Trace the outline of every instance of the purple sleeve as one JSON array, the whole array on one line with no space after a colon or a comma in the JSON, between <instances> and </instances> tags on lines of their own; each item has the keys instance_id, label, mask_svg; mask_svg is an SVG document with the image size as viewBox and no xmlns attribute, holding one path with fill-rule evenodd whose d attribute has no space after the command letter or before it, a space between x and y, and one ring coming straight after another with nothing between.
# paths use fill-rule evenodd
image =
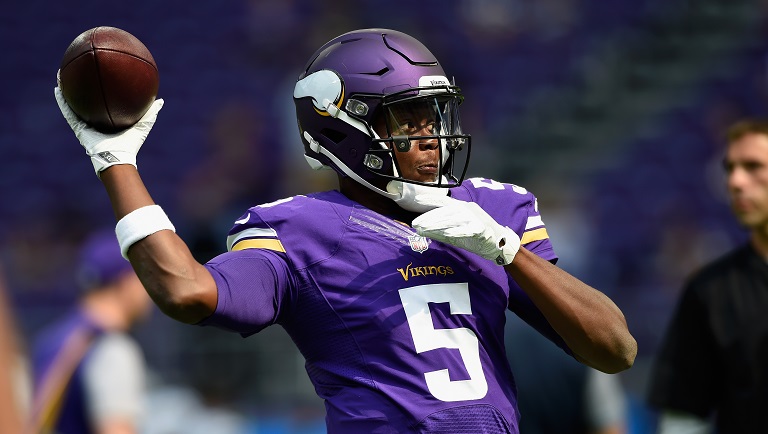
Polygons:
<instances>
[{"instance_id":1,"label":"purple sleeve","mask_svg":"<svg viewBox=\"0 0 768 434\"><path fill-rule=\"evenodd\" d=\"M209 317L197 324L203 326L213 326L236 332L246 336L256 333L268 326L277 322L292 285L289 270L285 261L278 253L262 249L246 249L224 253L214 258L205 265L215 280L218 292L218 300L215 312Z\"/></svg>"}]
</instances>

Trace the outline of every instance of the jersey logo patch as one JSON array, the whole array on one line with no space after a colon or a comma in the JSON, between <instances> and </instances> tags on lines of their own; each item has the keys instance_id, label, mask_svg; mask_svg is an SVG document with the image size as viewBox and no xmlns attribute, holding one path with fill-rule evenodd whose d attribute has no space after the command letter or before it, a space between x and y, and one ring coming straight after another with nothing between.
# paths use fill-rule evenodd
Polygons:
<instances>
[{"instance_id":1,"label":"jersey logo patch","mask_svg":"<svg viewBox=\"0 0 768 434\"><path fill-rule=\"evenodd\" d=\"M417 235L408 237L409 243L412 250L418 253L422 253L428 249L428 241L426 237Z\"/></svg>"}]
</instances>

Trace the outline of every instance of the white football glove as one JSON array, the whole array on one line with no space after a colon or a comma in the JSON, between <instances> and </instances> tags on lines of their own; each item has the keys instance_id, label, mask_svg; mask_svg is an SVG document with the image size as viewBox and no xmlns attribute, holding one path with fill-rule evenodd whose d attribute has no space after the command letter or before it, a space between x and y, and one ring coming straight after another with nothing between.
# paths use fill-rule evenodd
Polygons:
<instances>
[{"instance_id":1,"label":"white football glove","mask_svg":"<svg viewBox=\"0 0 768 434\"><path fill-rule=\"evenodd\" d=\"M130 164L136 167L136 156L140 148L146 139L156 120L158 113L165 102L161 99L155 100L145 115L134 125L122 131L112 134L101 133L89 125L77 116L67 104L58 85L54 90L55 97L60 109L66 120L90 158L97 175L110 166L122 164Z\"/></svg>"},{"instance_id":2,"label":"white football glove","mask_svg":"<svg viewBox=\"0 0 768 434\"><path fill-rule=\"evenodd\" d=\"M409 183L401 181L394 180L387 183L387 192L397 196L392 198L401 208L409 211L422 213L431 210L434 206L418 204L415 200L417 196L426 194L438 196L447 196L448 192L448 188L439 188Z\"/></svg>"},{"instance_id":3,"label":"white football glove","mask_svg":"<svg viewBox=\"0 0 768 434\"><path fill-rule=\"evenodd\" d=\"M512 262L520 246L520 237L508 227L499 224L476 203L461 201L447 196L425 195L417 195L414 200L418 204L432 209L416 218L412 224L419 234L441 242L447 243L477 254L500 265L506 265Z\"/></svg>"}]
</instances>

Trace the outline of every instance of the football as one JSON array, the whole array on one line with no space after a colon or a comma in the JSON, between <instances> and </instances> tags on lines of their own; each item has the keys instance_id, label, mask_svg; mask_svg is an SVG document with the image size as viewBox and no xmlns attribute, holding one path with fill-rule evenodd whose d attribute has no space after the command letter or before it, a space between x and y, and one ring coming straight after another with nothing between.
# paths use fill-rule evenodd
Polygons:
<instances>
[{"instance_id":1,"label":"football","mask_svg":"<svg viewBox=\"0 0 768 434\"><path fill-rule=\"evenodd\" d=\"M125 129L135 124L147 111L156 98L159 86L159 74L154 58L147 48L138 38L124 30L115 27L101 26L85 31L74 39L64 53L59 72L58 84L67 103L78 116L99 131L110 133Z\"/></svg>"}]
</instances>

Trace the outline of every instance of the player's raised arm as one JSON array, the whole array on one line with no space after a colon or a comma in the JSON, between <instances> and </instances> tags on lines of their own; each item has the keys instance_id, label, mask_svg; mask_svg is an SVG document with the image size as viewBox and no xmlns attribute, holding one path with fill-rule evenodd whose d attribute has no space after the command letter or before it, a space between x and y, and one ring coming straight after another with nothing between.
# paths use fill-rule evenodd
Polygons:
<instances>
[{"instance_id":1,"label":"player's raised arm","mask_svg":"<svg viewBox=\"0 0 768 434\"><path fill-rule=\"evenodd\" d=\"M167 228L153 225L167 219L161 209L153 203L135 167L128 165L116 165L101 173L101 179L109 195L118 222L117 233L122 248L149 294L161 310L170 317L183 322L193 324L209 316L216 309L217 297L216 284L207 269L197 262L184 242L174 231Z\"/></svg>"},{"instance_id":2,"label":"player's raised arm","mask_svg":"<svg viewBox=\"0 0 768 434\"><path fill-rule=\"evenodd\" d=\"M185 243L175 234L175 229L162 209L154 203L136 168L136 155L153 126L159 112L163 105L163 99L156 100L145 115L132 127L113 134L101 133L80 119L66 103L60 89L55 87L55 96L62 113L91 160L96 173L103 183L109 196L117 221L116 233L124 256L129 260L150 296L163 312L174 319L187 323L196 323L210 315L216 309L217 291L215 283L209 272L195 260Z\"/></svg>"}]
</instances>

